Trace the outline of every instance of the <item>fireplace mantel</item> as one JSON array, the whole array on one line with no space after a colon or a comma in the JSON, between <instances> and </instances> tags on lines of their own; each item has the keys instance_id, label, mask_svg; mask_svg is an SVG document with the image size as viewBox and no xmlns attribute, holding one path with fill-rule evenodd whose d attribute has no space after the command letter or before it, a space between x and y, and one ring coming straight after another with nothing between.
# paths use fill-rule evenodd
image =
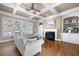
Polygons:
<instances>
[{"instance_id":1,"label":"fireplace mantel","mask_svg":"<svg viewBox=\"0 0 79 59\"><path fill-rule=\"evenodd\" d=\"M55 32L55 40L57 40L57 29L45 29L44 32L44 38L45 36L45 32L50 32L48 31L52 32Z\"/></svg>"}]
</instances>

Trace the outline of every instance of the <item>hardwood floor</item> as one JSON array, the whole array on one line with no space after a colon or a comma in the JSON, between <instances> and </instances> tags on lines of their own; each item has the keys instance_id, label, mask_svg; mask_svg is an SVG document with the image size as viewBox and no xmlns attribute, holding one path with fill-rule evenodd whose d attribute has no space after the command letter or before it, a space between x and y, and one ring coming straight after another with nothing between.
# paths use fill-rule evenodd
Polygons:
<instances>
[{"instance_id":1,"label":"hardwood floor","mask_svg":"<svg viewBox=\"0 0 79 59\"><path fill-rule=\"evenodd\" d=\"M0 56L20 56L21 55L17 48L16 47L14 41L8 41L10 42L0 43Z\"/></svg>"},{"instance_id":2,"label":"hardwood floor","mask_svg":"<svg viewBox=\"0 0 79 59\"><path fill-rule=\"evenodd\" d=\"M52 41L46 40L43 46L42 51L40 55L45 56L79 56L79 45L69 43L60 41L54 41L56 42Z\"/></svg>"},{"instance_id":3,"label":"hardwood floor","mask_svg":"<svg viewBox=\"0 0 79 59\"><path fill-rule=\"evenodd\" d=\"M34 56L79 56L79 45L69 43L60 41L54 41L56 42L53 41L45 40L45 43L43 44L41 53L38 53ZM0 44L0 56L21 56L21 55L17 48L16 47L15 43L13 42L15 41L9 41L11 42L1 43Z\"/></svg>"}]
</instances>

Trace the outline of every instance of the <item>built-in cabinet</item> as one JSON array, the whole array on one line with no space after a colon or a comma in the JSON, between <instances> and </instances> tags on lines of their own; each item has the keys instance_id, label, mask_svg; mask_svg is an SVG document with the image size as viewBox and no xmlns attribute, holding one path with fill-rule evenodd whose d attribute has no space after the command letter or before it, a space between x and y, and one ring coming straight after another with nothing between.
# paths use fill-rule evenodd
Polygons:
<instances>
[{"instance_id":1,"label":"built-in cabinet","mask_svg":"<svg viewBox=\"0 0 79 59\"><path fill-rule=\"evenodd\" d=\"M79 17L77 16L69 16L71 17L64 18L63 21L63 28L62 26L63 30L62 32L64 33L62 33L61 36L62 39L60 40L67 42L77 44L79 44Z\"/></svg>"},{"instance_id":2,"label":"built-in cabinet","mask_svg":"<svg viewBox=\"0 0 79 59\"><path fill-rule=\"evenodd\" d=\"M74 43L75 44L79 44L79 34L77 34L71 33L73 34L69 33L62 33L61 36L62 39L61 40L65 42Z\"/></svg>"},{"instance_id":3,"label":"built-in cabinet","mask_svg":"<svg viewBox=\"0 0 79 59\"><path fill-rule=\"evenodd\" d=\"M15 35L22 36L26 34L32 34L33 32L33 22L25 20L23 20L15 18L4 16L0 16L0 40L4 40L4 38L14 38Z\"/></svg>"},{"instance_id":4,"label":"built-in cabinet","mask_svg":"<svg viewBox=\"0 0 79 59\"><path fill-rule=\"evenodd\" d=\"M77 16L73 16L71 17L65 18L63 22L63 32L66 33L79 33L79 20Z\"/></svg>"}]
</instances>

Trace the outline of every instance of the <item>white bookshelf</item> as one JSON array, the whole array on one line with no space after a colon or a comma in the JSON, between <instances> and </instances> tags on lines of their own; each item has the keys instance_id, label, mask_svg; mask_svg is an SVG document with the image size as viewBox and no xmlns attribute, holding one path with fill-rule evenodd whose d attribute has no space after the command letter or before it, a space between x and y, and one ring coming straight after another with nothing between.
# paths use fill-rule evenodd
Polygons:
<instances>
[{"instance_id":1,"label":"white bookshelf","mask_svg":"<svg viewBox=\"0 0 79 59\"><path fill-rule=\"evenodd\" d=\"M79 20L77 16L73 16L71 17L65 18L63 22L63 32L66 33L79 33L79 25L78 21L79 23L78 19Z\"/></svg>"}]
</instances>

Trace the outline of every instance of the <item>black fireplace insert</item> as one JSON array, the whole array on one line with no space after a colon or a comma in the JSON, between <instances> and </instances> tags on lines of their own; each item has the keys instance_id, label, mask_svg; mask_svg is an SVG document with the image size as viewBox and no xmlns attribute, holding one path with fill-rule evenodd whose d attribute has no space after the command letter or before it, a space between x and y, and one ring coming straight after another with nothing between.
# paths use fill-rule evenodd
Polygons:
<instances>
[{"instance_id":1,"label":"black fireplace insert","mask_svg":"<svg viewBox=\"0 0 79 59\"><path fill-rule=\"evenodd\" d=\"M55 32L46 32L45 34L45 38L49 40L55 41Z\"/></svg>"}]
</instances>

